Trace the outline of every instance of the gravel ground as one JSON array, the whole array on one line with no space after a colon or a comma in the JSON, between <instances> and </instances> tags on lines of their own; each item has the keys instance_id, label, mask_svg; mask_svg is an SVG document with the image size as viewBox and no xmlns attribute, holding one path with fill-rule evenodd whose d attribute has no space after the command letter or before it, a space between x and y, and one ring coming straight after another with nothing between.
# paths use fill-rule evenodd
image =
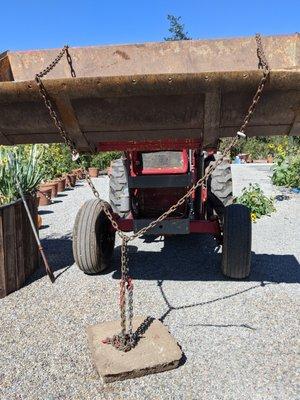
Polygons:
<instances>
[{"instance_id":1,"label":"gravel ground","mask_svg":"<svg viewBox=\"0 0 300 400\"><path fill-rule=\"evenodd\" d=\"M297 338L299 307L299 235L300 196L294 195L288 200L278 201L276 213L257 222L253 227L253 266L251 275L246 281L227 281L220 273L220 252L215 248L213 240L206 236L174 237L149 243L142 239L136 240L131 247L131 269L135 282L135 310L137 314L161 318L182 347L186 358L180 367L175 370L132 380L104 385L98 377L91 361L85 330L87 325L118 318L117 298L119 273L119 242L116 247L113 269L99 276L85 276L74 264L71 248L71 232L77 209L92 195L82 182L75 189L62 193L54 204L41 210L44 226L40 233L52 266L58 279L53 286L40 269L24 288L0 301L1 328L0 333L0 387L1 399L52 399L235 399L239 400L300 399L296 392ZM253 167L236 166L233 170L234 174L243 184L234 187L237 194L246 181L257 181L277 193L270 185L267 171ZM107 177L101 177L94 181L105 199L108 191Z\"/></svg>"}]
</instances>

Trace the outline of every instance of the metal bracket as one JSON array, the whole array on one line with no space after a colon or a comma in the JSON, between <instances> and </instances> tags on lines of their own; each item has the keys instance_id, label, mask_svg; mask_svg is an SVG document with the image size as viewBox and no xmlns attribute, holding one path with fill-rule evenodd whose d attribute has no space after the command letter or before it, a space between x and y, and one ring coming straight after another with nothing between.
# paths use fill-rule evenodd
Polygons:
<instances>
[{"instance_id":1,"label":"metal bracket","mask_svg":"<svg viewBox=\"0 0 300 400\"><path fill-rule=\"evenodd\" d=\"M174 175L176 174L160 175L143 175L134 177L130 176L128 180L129 188L135 188L133 189L142 188L170 188L183 187L187 187L191 186L191 175L189 172L188 174Z\"/></svg>"},{"instance_id":2,"label":"metal bracket","mask_svg":"<svg viewBox=\"0 0 300 400\"><path fill-rule=\"evenodd\" d=\"M148 231L147 231L146 235L153 235L176 234L190 234L190 223L189 219L168 219L170 220L165 220L161 222L156 226ZM135 233L146 226L147 226L154 220L146 219L136 219L133 221L134 229Z\"/></svg>"}]
</instances>

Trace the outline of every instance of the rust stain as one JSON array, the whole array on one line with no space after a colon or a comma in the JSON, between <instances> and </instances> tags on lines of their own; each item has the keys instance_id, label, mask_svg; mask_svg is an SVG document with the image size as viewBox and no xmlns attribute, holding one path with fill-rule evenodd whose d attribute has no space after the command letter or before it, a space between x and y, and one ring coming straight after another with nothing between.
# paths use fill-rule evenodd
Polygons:
<instances>
[{"instance_id":1,"label":"rust stain","mask_svg":"<svg viewBox=\"0 0 300 400\"><path fill-rule=\"evenodd\" d=\"M120 56L121 57L126 60L129 60L130 58L126 52L119 50L117 50L113 53Z\"/></svg>"}]
</instances>

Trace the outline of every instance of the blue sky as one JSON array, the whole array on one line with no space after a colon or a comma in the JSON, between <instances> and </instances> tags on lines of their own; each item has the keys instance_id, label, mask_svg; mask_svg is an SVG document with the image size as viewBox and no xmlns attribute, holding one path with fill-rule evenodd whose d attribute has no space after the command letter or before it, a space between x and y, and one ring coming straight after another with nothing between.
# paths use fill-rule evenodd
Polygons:
<instances>
[{"instance_id":1,"label":"blue sky","mask_svg":"<svg viewBox=\"0 0 300 400\"><path fill-rule=\"evenodd\" d=\"M0 0L0 51L8 49L15 50L60 47L66 43L72 46L124 43L136 43L148 41L159 41L168 35L168 22L166 18L167 14L172 14L181 17L191 37L196 38L211 38L252 35L256 32L267 34L292 33L300 30L300 0L245 0L198 0L147 0L99 1L91 0Z\"/></svg>"}]
</instances>

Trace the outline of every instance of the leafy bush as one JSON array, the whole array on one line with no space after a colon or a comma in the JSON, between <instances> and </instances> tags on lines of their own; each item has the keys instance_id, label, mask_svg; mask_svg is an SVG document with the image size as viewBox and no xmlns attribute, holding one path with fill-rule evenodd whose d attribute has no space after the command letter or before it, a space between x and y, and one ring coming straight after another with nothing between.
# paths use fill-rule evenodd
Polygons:
<instances>
[{"instance_id":1,"label":"leafy bush","mask_svg":"<svg viewBox=\"0 0 300 400\"><path fill-rule=\"evenodd\" d=\"M42 154L42 156L39 161L39 165L43 165L44 169L44 173L43 180L50 180L62 175L64 172L69 172L72 162L70 154L65 151L65 146L61 144L46 144L44 145L38 145L39 148Z\"/></svg>"},{"instance_id":2,"label":"leafy bush","mask_svg":"<svg viewBox=\"0 0 300 400\"><path fill-rule=\"evenodd\" d=\"M231 154L232 160L237 155L241 153L250 154L253 159L264 159L271 155L275 157L285 154L291 151L291 148L298 147L299 149L299 138L295 137L294 138L285 136L278 136L274 137L253 137L246 140L239 140L236 146L232 149ZM220 145L220 151L222 152L232 139L233 138L222 138ZM293 141L295 143L291 146L289 141Z\"/></svg>"},{"instance_id":3,"label":"leafy bush","mask_svg":"<svg viewBox=\"0 0 300 400\"><path fill-rule=\"evenodd\" d=\"M17 176L24 194L30 194L38 187L44 175L44 170L40 162L42 155L41 151L35 146L30 146L8 147L0 146L0 204L2 205L14 201L20 197L16 184L16 180L15 177Z\"/></svg>"},{"instance_id":4,"label":"leafy bush","mask_svg":"<svg viewBox=\"0 0 300 400\"><path fill-rule=\"evenodd\" d=\"M89 154L81 154L78 162L72 161L71 155L69 150L67 146L63 144L51 144L49 145L39 145L40 148L44 149L42 157L40 161L45 167L45 172L44 179L49 180L62 175L64 173L70 172L73 168L74 169L81 167L85 169L91 166L103 169L107 168L112 160L117 158L121 156L121 153L117 152L109 152L97 153L93 155Z\"/></svg>"},{"instance_id":5,"label":"leafy bush","mask_svg":"<svg viewBox=\"0 0 300 400\"><path fill-rule=\"evenodd\" d=\"M248 188L244 188L241 196L237 198L236 202L242 204L246 206L250 209L252 222L254 222L258 219L264 215L269 215L276 210L274 206L274 199L271 197L267 197L259 186L258 184L250 184Z\"/></svg>"},{"instance_id":6,"label":"leafy bush","mask_svg":"<svg viewBox=\"0 0 300 400\"><path fill-rule=\"evenodd\" d=\"M98 153L92 156L90 165L93 167L100 168L100 170L102 170L110 166L111 161L120 157L121 157L121 153L119 152L104 152L102 153Z\"/></svg>"},{"instance_id":7,"label":"leafy bush","mask_svg":"<svg viewBox=\"0 0 300 400\"><path fill-rule=\"evenodd\" d=\"M272 180L273 184L280 186L284 186L294 188L300 188L300 154L296 154L295 156L290 156L286 157L283 155L277 158L277 161L273 171Z\"/></svg>"}]
</instances>

